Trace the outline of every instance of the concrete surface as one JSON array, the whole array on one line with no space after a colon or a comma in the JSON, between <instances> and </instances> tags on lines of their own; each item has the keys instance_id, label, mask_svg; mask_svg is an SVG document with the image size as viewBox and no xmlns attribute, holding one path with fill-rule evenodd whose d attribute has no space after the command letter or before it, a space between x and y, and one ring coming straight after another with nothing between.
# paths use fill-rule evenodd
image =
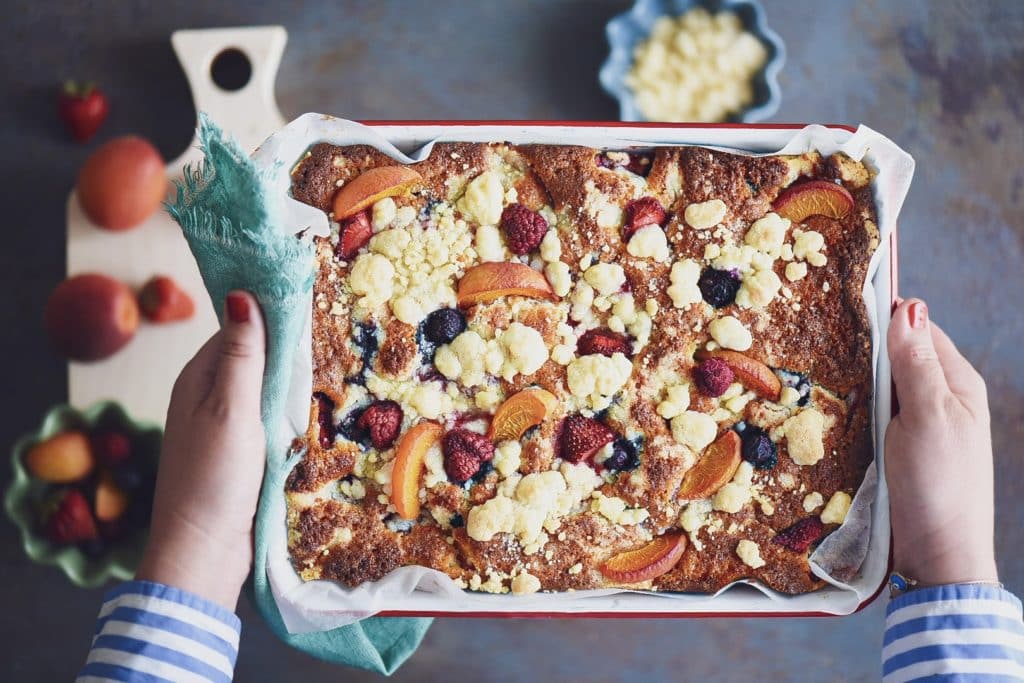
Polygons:
<instances>
[{"instance_id":1,"label":"concrete surface","mask_svg":"<svg viewBox=\"0 0 1024 683\"><path fill-rule=\"evenodd\" d=\"M39 319L48 290L63 276L64 200L88 149L68 143L55 119L53 100L61 78L97 78L111 93L114 108L100 139L131 131L152 137L168 159L177 155L191 137L192 104L167 40L174 28L282 23L291 36L277 83L278 99L287 118L312 109L357 118L502 118L609 119L617 110L596 84L596 71L606 52L602 27L627 1L306 2L234 2L6 2L0 56L6 83L0 132L5 243L0 250L0 356L5 359L0 445L34 426L45 409L65 397L64 364L46 349ZM1024 438L1024 363L1021 359L1024 219L1024 121L1024 2L764 1L770 24L786 41L790 57L781 77L784 101L775 121L867 123L891 136L918 159L918 173L901 222L901 290L930 300L932 312L989 380L997 469L998 543L1002 575L1010 588L1024 593L1023 471L1020 444ZM626 620L438 620L412 660L394 677L396 681L701 680L708 681L875 680L885 600L846 619L658 621ZM0 522L0 659L5 681L69 680L85 655L102 592L76 590L53 569L37 567L24 559L11 524ZM237 680L364 681L377 677L320 663L285 647L265 628L248 604L239 608L245 624Z\"/></svg>"}]
</instances>

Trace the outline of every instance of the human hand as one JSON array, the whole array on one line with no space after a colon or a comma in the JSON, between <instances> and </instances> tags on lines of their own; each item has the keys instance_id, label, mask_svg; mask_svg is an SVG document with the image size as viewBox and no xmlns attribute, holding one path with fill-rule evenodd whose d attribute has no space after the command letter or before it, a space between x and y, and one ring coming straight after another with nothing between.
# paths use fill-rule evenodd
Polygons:
<instances>
[{"instance_id":1,"label":"human hand","mask_svg":"<svg viewBox=\"0 0 1024 683\"><path fill-rule=\"evenodd\" d=\"M215 333L183 369L172 391L157 479L150 538L136 578L183 588L234 610L242 584L249 573L253 560L252 529L265 462L265 444L260 412L262 380L265 358L265 332L260 308L250 293L230 292L226 298L225 326Z\"/></svg>"},{"instance_id":2,"label":"human hand","mask_svg":"<svg viewBox=\"0 0 1024 683\"><path fill-rule=\"evenodd\" d=\"M984 380L937 325L929 321L926 304L918 298L901 302L895 311L888 332L889 353L899 404L899 414L891 421L885 436L885 468L890 497L895 569L923 584L942 584L975 581L997 581L994 545L994 512L993 469L989 411Z\"/></svg>"}]
</instances>

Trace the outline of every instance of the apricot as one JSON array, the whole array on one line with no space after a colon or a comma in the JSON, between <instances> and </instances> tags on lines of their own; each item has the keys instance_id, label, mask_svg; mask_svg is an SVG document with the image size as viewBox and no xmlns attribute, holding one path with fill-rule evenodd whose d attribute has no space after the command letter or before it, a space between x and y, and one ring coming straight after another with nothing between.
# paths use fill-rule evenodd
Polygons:
<instances>
[{"instance_id":1,"label":"apricot","mask_svg":"<svg viewBox=\"0 0 1024 683\"><path fill-rule=\"evenodd\" d=\"M521 296L542 299L554 300L558 299L544 275L525 264L514 262L486 262L469 269L459 281L457 289L457 302L459 307L465 308L478 303L485 303L507 296Z\"/></svg>"},{"instance_id":2,"label":"apricot","mask_svg":"<svg viewBox=\"0 0 1024 683\"><path fill-rule=\"evenodd\" d=\"M367 170L341 187L334 197L332 209L335 220L339 222L362 211L381 199L401 194L414 185L422 181L420 174L409 168L402 166L386 166Z\"/></svg>"},{"instance_id":3,"label":"apricot","mask_svg":"<svg viewBox=\"0 0 1024 683\"><path fill-rule=\"evenodd\" d=\"M58 434L36 444L26 453L24 464L29 473L42 481L55 484L64 484L81 480L91 472L94 466L94 459L88 438L82 432L73 430Z\"/></svg>"},{"instance_id":4,"label":"apricot","mask_svg":"<svg viewBox=\"0 0 1024 683\"><path fill-rule=\"evenodd\" d=\"M616 554L599 567L603 575L619 583L630 584L651 580L668 572L677 564L686 548L687 538L683 533L666 533L640 548Z\"/></svg>"},{"instance_id":5,"label":"apricot","mask_svg":"<svg viewBox=\"0 0 1024 683\"><path fill-rule=\"evenodd\" d=\"M139 136L124 136L105 143L90 156L80 170L77 183L77 194L80 205L91 222L104 229L115 231L128 230L143 222L157 210L167 194L168 184L164 160L152 144Z\"/></svg>"},{"instance_id":6,"label":"apricot","mask_svg":"<svg viewBox=\"0 0 1024 683\"><path fill-rule=\"evenodd\" d=\"M101 274L90 273L74 276L59 284L50 296L46 306L44 318L47 332L58 352L70 359L80 361L94 361L108 357L124 347L133 337L138 326L140 314L135 296L131 289L121 281Z\"/></svg>"},{"instance_id":7,"label":"apricot","mask_svg":"<svg viewBox=\"0 0 1024 683\"><path fill-rule=\"evenodd\" d=\"M742 443L741 439L735 431L727 430L712 443L697 462L686 474L677 494L679 500L695 500L710 497L732 479L741 463L742 457L741 453Z\"/></svg>"}]
</instances>

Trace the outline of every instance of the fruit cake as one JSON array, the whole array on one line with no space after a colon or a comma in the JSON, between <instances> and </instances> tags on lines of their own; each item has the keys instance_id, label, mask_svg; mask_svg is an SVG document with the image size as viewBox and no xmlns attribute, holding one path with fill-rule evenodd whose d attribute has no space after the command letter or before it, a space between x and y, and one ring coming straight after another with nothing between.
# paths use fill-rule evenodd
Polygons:
<instances>
[{"instance_id":1,"label":"fruit cake","mask_svg":"<svg viewBox=\"0 0 1024 683\"><path fill-rule=\"evenodd\" d=\"M870 415L873 382L870 331L862 294L870 257L880 243L869 169L843 154L753 157L688 146L621 151L574 146L444 142L420 163L403 165L370 146L313 145L292 171L292 197L329 214L331 236L318 239L312 318L313 391L308 433L293 445L298 461L287 481L289 548L294 565L304 580L329 579L354 587L410 564L440 570L465 589L514 594L615 587L709 593L740 579L752 579L783 593L805 593L823 585L809 570L808 555L842 523L873 455Z\"/></svg>"}]
</instances>

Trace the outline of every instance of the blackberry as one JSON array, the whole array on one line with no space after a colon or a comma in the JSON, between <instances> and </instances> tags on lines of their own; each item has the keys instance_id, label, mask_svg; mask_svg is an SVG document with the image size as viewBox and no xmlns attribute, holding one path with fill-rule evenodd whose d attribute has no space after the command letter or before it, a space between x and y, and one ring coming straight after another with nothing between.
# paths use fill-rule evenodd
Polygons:
<instances>
[{"instance_id":1,"label":"blackberry","mask_svg":"<svg viewBox=\"0 0 1024 683\"><path fill-rule=\"evenodd\" d=\"M722 308L733 303L741 284L740 279L737 275L730 271L717 270L712 268L707 268L702 272L698 282L698 286L705 301L716 308Z\"/></svg>"},{"instance_id":2,"label":"blackberry","mask_svg":"<svg viewBox=\"0 0 1024 683\"><path fill-rule=\"evenodd\" d=\"M604 468L610 471L621 471L632 470L639 466L639 445L623 438L619 438L613 444L612 454L601 464Z\"/></svg>"},{"instance_id":3,"label":"blackberry","mask_svg":"<svg viewBox=\"0 0 1024 683\"><path fill-rule=\"evenodd\" d=\"M777 448L765 431L752 425L747 425L742 433L742 458L749 462L757 469L771 469L777 464Z\"/></svg>"},{"instance_id":4,"label":"blackberry","mask_svg":"<svg viewBox=\"0 0 1024 683\"><path fill-rule=\"evenodd\" d=\"M798 372L779 369L776 373L784 386L796 389L800 396L797 406L806 406L810 398L811 384L808 378L804 375Z\"/></svg>"},{"instance_id":5,"label":"blackberry","mask_svg":"<svg viewBox=\"0 0 1024 683\"><path fill-rule=\"evenodd\" d=\"M433 311L427 317L423 324L423 335L426 340L435 344L444 344L449 343L457 337L460 333L466 329L466 321L463 315L457 310L448 308Z\"/></svg>"},{"instance_id":6,"label":"blackberry","mask_svg":"<svg viewBox=\"0 0 1024 683\"><path fill-rule=\"evenodd\" d=\"M337 428L337 432L348 440L358 444L364 449L370 448L371 442L370 433L368 429L363 429L358 423L361 416L365 412L366 408L356 408L345 416L341 423Z\"/></svg>"}]
</instances>

